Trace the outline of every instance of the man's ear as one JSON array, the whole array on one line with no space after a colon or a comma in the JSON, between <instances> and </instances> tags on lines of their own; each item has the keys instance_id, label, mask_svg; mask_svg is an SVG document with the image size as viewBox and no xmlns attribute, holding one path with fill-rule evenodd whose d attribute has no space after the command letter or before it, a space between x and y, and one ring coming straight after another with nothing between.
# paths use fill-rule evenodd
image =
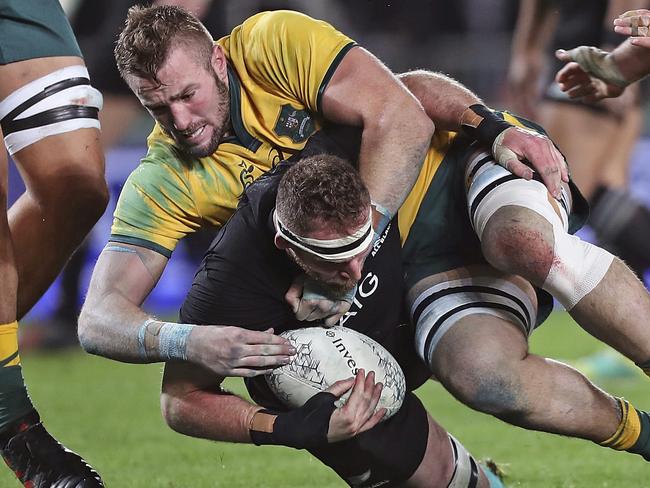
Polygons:
<instances>
[{"instance_id":1,"label":"man's ear","mask_svg":"<svg viewBox=\"0 0 650 488\"><path fill-rule=\"evenodd\" d=\"M285 239L278 233L276 233L274 237L274 243L277 248L281 250L282 250L286 249L290 247L290 243Z\"/></svg>"},{"instance_id":2,"label":"man's ear","mask_svg":"<svg viewBox=\"0 0 650 488\"><path fill-rule=\"evenodd\" d=\"M215 72L221 81L227 84L228 81L227 76L227 59L223 50L221 46L215 43L213 46L211 58L211 64Z\"/></svg>"}]
</instances>

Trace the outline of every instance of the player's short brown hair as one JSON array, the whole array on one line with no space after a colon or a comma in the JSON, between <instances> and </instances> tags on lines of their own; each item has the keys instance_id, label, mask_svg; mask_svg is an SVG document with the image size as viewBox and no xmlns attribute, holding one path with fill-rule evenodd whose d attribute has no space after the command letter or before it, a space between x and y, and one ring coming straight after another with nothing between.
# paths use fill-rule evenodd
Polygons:
<instances>
[{"instance_id":1,"label":"player's short brown hair","mask_svg":"<svg viewBox=\"0 0 650 488\"><path fill-rule=\"evenodd\" d=\"M280 182L276 198L276 210L283 223L293 232L303 234L313 231L315 226L324 223L334 226L335 230L344 232L354 225L361 225L365 221L370 204L370 195L357 170L348 162L334 155L322 154L308 157L297 162L285 173Z\"/></svg>"},{"instance_id":2,"label":"player's short brown hair","mask_svg":"<svg viewBox=\"0 0 650 488\"><path fill-rule=\"evenodd\" d=\"M124 27L118 38L114 52L116 63L122 78L128 81L128 76L134 75L140 77L158 81L157 73L164 63L171 49L179 44L184 44L208 70L210 65L211 55L214 44L212 37L203 24L194 16L183 8L172 6L156 6L152 7L134 6L129 9Z\"/></svg>"}]
</instances>

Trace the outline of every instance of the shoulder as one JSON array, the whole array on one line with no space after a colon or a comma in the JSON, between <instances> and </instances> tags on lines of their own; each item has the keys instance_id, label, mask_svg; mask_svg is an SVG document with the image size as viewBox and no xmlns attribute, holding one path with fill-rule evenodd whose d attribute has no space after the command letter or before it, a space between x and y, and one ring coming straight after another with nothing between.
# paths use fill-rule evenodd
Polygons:
<instances>
[{"instance_id":1,"label":"shoulder","mask_svg":"<svg viewBox=\"0 0 650 488\"><path fill-rule=\"evenodd\" d=\"M288 10L277 10L257 14L249 18L233 30L227 42L230 49L240 48L253 53L260 49L264 50L264 45L277 51L276 55L284 53L290 46L309 45L319 48L319 42L333 42L345 44L354 42L327 22L315 19L302 13Z\"/></svg>"},{"instance_id":2,"label":"shoulder","mask_svg":"<svg viewBox=\"0 0 650 488\"><path fill-rule=\"evenodd\" d=\"M141 159L140 163L132 172L126 182L137 183L142 186L154 188L158 187L162 184L167 185L185 185L186 175L186 170L184 162L174 152L173 147L155 144L149 147L147 154Z\"/></svg>"},{"instance_id":3,"label":"shoulder","mask_svg":"<svg viewBox=\"0 0 650 488\"><path fill-rule=\"evenodd\" d=\"M276 10L259 13L247 19L242 25L242 31L250 35L256 35L277 34L287 29L301 29L316 25L330 26L326 22L315 19L305 14L299 12L288 10Z\"/></svg>"}]
</instances>

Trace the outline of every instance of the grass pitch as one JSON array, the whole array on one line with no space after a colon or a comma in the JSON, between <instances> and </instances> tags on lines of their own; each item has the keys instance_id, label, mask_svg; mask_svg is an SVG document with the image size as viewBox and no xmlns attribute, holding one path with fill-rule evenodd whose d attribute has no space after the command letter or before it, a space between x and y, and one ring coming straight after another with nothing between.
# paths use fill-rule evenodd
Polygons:
<instances>
[{"instance_id":1,"label":"grass pitch","mask_svg":"<svg viewBox=\"0 0 650 488\"><path fill-rule=\"evenodd\" d=\"M162 367L158 365L129 365L89 356L77 350L57 354L33 353L23 356L25 376L32 396L49 430L70 448L82 453L101 472L108 488L289 487L334 487L343 486L336 476L306 452L280 447L260 447L210 442L181 436L167 428L160 416L158 396ZM508 475L507 484L511 487L565 488L582 487L647 487L648 465L638 456L610 451L584 441L522 430L470 410L457 402L437 384L430 382L417 392L434 417L458 438L479 458L490 457L505 465ZM555 313L547 323L532 336L531 351L552 357L573 360L604 348L580 330L565 313ZM641 408L650 408L647 392L650 388L650 381L640 375L625 378L597 379L599 385L612 393L624 396ZM20 486L7 469L0 468L0 487ZM239 392L244 391L240 380L229 380L228 387Z\"/></svg>"}]
</instances>

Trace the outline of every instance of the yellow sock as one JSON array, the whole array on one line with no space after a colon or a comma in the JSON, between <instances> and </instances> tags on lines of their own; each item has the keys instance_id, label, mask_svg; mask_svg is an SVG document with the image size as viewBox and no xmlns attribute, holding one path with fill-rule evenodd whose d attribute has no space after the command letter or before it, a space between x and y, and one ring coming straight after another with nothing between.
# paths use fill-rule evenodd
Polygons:
<instances>
[{"instance_id":1,"label":"yellow sock","mask_svg":"<svg viewBox=\"0 0 650 488\"><path fill-rule=\"evenodd\" d=\"M641 431L641 421L636 409L625 400L621 398L617 398L621 409L622 416L621 421L616 431L611 437L600 443L600 445L617 450L627 450L634 446L639 438Z\"/></svg>"},{"instance_id":2,"label":"yellow sock","mask_svg":"<svg viewBox=\"0 0 650 488\"><path fill-rule=\"evenodd\" d=\"M20 358L18 352L18 338L17 334L18 328L18 321L7 324L0 324L0 367L16 366L20 364Z\"/></svg>"}]
</instances>

